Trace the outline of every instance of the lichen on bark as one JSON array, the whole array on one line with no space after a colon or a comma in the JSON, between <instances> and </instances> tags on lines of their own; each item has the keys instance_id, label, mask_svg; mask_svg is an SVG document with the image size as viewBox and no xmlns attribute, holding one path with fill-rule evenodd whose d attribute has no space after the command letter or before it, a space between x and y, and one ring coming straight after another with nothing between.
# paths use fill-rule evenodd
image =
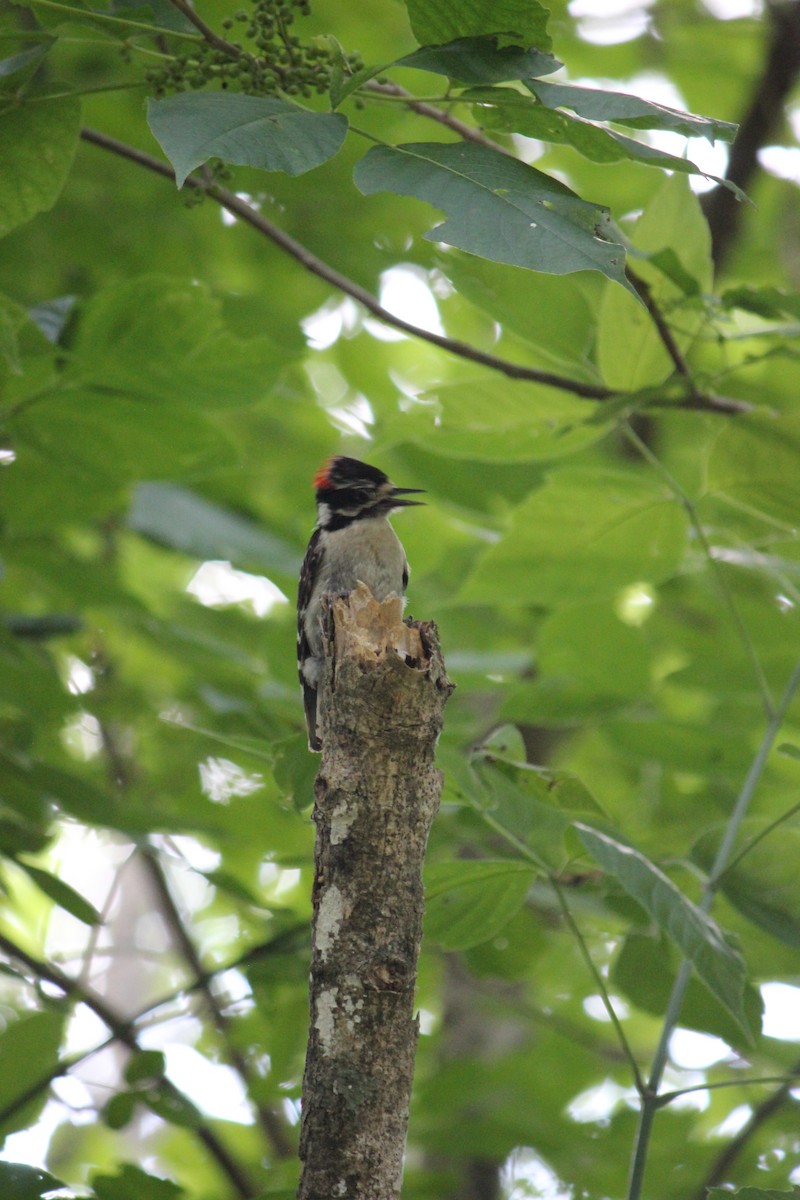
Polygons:
<instances>
[{"instance_id":1,"label":"lichen on bark","mask_svg":"<svg viewBox=\"0 0 800 1200\"><path fill-rule=\"evenodd\" d=\"M327 605L326 665L318 699L323 755L315 786L316 837L309 1038L304 1079L300 1152L302 1168L298 1200L391 1200L399 1195L418 1027L413 1007L423 911L422 865L430 827L438 808L442 780L433 762L444 706L451 692L433 623L402 620L402 601L393 597L381 604L361 585L348 596L334 599Z\"/></svg>"}]
</instances>

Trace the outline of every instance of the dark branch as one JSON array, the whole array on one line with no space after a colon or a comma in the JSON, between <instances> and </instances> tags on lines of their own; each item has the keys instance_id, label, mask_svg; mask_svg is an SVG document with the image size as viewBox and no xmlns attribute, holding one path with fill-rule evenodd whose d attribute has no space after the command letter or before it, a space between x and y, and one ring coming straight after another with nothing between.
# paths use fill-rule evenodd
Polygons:
<instances>
[{"instance_id":1,"label":"dark branch","mask_svg":"<svg viewBox=\"0 0 800 1200\"><path fill-rule=\"evenodd\" d=\"M307 270L356 300L374 316L389 325L456 355L501 372L511 378L535 382L569 392L590 400L607 400L617 393L606 387L590 384L515 363L481 351L467 344L426 330L402 319L383 307L371 293L324 262L235 194L213 182L207 183L195 176L189 175L184 185L204 192L223 207L250 225L295 259ZM96 131L84 128L81 135L84 140L128 159L174 182L174 174L168 166L152 156Z\"/></svg>"},{"instance_id":2,"label":"dark branch","mask_svg":"<svg viewBox=\"0 0 800 1200\"><path fill-rule=\"evenodd\" d=\"M524 366L482 351L464 342L431 332L404 320L383 307L371 293L327 264L234 193L217 184L189 174L184 185L205 193L224 208L251 226L296 260L307 270L357 301L371 314L386 324L462 358L501 373L512 379L533 382L567 392L588 400L603 401L621 395L619 391L600 385L594 385L535 368ZM100 132L85 128L80 133L84 141L129 160L173 182L175 177L169 166L147 153ZM750 406L730 398L692 391L684 401L678 401L677 405L720 414L734 414L750 410ZM676 403L672 399L667 406L674 409Z\"/></svg>"},{"instance_id":3,"label":"dark branch","mask_svg":"<svg viewBox=\"0 0 800 1200\"><path fill-rule=\"evenodd\" d=\"M744 190L749 188L759 168L758 152L776 132L783 117L785 104L800 72L800 0L768 4L769 34L763 72L756 85L731 150L727 171L727 178ZM723 264L737 237L744 209L733 193L725 188L718 186L706 193L701 202L712 234L712 255L718 269Z\"/></svg>"},{"instance_id":4,"label":"dark branch","mask_svg":"<svg viewBox=\"0 0 800 1200\"><path fill-rule=\"evenodd\" d=\"M242 53L241 49L218 35L196 12L187 0L171 0L172 5L185 16L203 36L210 45L234 58L240 58Z\"/></svg>"},{"instance_id":5,"label":"dark branch","mask_svg":"<svg viewBox=\"0 0 800 1200\"><path fill-rule=\"evenodd\" d=\"M399 85L390 82L380 83L374 79L365 84L365 90L377 96L387 96L404 100L406 107L419 115L435 121L450 129L464 139L497 151L505 154L504 148L492 140L480 129L469 125L455 117L450 113L427 102L415 99L412 94Z\"/></svg>"},{"instance_id":6,"label":"dark branch","mask_svg":"<svg viewBox=\"0 0 800 1200\"><path fill-rule=\"evenodd\" d=\"M677 373L683 377L689 389L689 399L696 400L699 394L691 370L675 340L671 330L653 297L650 287L646 281L635 273L631 268L626 267L626 276L644 304L672 361Z\"/></svg>"},{"instance_id":7,"label":"dark branch","mask_svg":"<svg viewBox=\"0 0 800 1200\"><path fill-rule=\"evenodd\" d=\"M732 1137L713 1162L703 1181L693 1194L690 1200L707 1200L707 1190L724 1181L730 1168L752 1138L771 1116L792 1098L792 1092L797 1086L797 1077L800 1077L800 1060L791 1069L794 1079L788 1080L779 1087L758 1106L754 1109L749 1119L736 1135Z\"/></svg>"},{"instance_id":8,"label":"dark branch","mask_svg":"<svg viewBox=\"0 0 800 1200\"><path fill-rule=\"evenodd\" d=\"M37 959L0 933L0 951L25 966L36 980L50 982L71 999L85 1005L105 1024L116 1040L135 1053L141 1049L131 1022L120 1016L94 991L72 979L52 964ZM240 1200L251 1200L260 1192L210 1127L200 1123L193 1130L230 1183ZM185 1107L190 1103L168 1078L163 1078L160 1082L165 1089Z\"/></svg>"},{"instance_id":9,"label":"dark branch","mask_svg":"<svg viewBox=\"0 0 800 1200\"><path fill-rule=\"evenodd\" d=\"M257 1103L253 1098L256 1092L248 1063L231 1034L231 1024L216 996L174 899L155 851L148 847L143 850L141 858L153 885L162 915L192 973L197 990L203 997L218 1033L224 1044L229 1061L239 1075L256 1109L260 1124L268 1143L278 1158L288 1158L294 1154L294 1148L279 1117L269 1106Z\"/></svg>"}]
</instances>

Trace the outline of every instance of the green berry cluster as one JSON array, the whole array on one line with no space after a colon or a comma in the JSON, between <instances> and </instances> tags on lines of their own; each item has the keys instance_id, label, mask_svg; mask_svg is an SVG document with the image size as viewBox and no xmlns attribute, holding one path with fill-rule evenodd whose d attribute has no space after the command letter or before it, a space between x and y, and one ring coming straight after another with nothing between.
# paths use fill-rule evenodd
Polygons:
<instances>
[{"instance_id":1,"label":"green berry cluster","mask_svg":"<svg viewBox=\"0 0 800 1200\"><path fill-rule=\"evenodd\" d=\"M254 0L252 10L241 8L221 23L226 36L181 46L165 65L150 69L145 75L157 98L172 92L203 88L213 83L225 89L260 95L282 94L306 97L329 90L337 55L330 44L320 39L305 43L290 31L296 17L309 15L311 0ZM359 55L347 56L345 69L353 73L363 65ZM246 42L227 39L227 34L238 26Z\"/></svg>"}]
</instances>

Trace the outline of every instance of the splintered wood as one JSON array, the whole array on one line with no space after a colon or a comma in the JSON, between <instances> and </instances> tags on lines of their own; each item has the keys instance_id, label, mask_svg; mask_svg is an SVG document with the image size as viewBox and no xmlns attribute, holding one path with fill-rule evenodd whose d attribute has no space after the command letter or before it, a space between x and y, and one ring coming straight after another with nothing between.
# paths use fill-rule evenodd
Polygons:
<instances>
[{"instance_id":1,"label":"splintered wood","mask_svg":"<svg viewBox=\"0 0 800 1200\"><path fill-rule=\"evenodd\" d=\"M333 603L336 657L342 658L345 645L350 658L372 663L393 652L410 666L421 666L426 658L419 629L403 622L403 599L394 595L379 603L368 587L359 581L356 587L348 596L335 599Z\"/></svg>"}]
</instances>

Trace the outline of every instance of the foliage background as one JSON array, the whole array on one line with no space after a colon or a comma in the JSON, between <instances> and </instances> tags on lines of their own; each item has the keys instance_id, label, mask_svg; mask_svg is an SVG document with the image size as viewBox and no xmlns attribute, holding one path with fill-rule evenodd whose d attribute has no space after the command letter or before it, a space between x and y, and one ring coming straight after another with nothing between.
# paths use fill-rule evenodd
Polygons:
<instances>
[{"instance_id":1,"label":"foliage background","mask_svg":"<svg viewBox=\"0 0 800 1200\"><path fill-rule=\"evenodd\" d=\"M616 21L555 0L548 29L569 77L746 125L730 169L754 200L732 216L719 188L699 203L684 174L584 157L572 145L510 138L497 115L450 103L443 76L396 67L389 76L608 208L641 253L630 260L651 287L662 322L599 271L542 275L424 240L438 212L402 194L357 192L351 176L368 143L356 133L318 170L294 177L238 165L222 183L362 289L389 299L398 278L447 339L574 382L575 388L520 381L417 338L400 338L253 228L100 145L76 140L83 125L165 161L144 120L146 46L163 53L173 44L39 0L3 9L0 214L3 624L0 628L0 852L2 856L0 1114L6 1144L2 1194L37 1198L62 1179L69 1195L154 1200L293 1194L299 1090L305 1041L313 761L300 726L291 606L262 583L265 577L289 599L313 518L310 474L325 455L342 450L381 465L399 484L426 488L428 507L397 522L413 568L410 611L438 622L455 693L440 751L447 789L431 843L427 939L418 992L423 1022L405 1187L406 1197L622 1197L636 1146L652 1200L700 1200L708 1184L784 1190L800 1176L794 1041L761 1033L759 985L798 985L798 708L774 717L798 661L798 212L795 182L758 165L759 148L791 145L798 4L726 19L696 0L654 0ZM301 25L306 38L329 33L372 65L410 54L437 6L321 0ZM390 96L342 103L354 124L383 142L454 141L454 132ZM688 1058L666 1009L682 951L696 962L678 1024L718 1038ZM178 9L156 0L145 9L113 8L122 19L190 30ZM652 1137L637 1114L660 1041L671 1105L645 1100ZM725 829L737 834L729 871L708 875ZM467 34L479 6L448 6L450 29ZM219 31L229 6L204 0L202 17ZM717 926L698 925L690 902L712 903ZM753 133L747 120L767 92L767 121ZM583 384L612 392L606 400L580 398ZM43 62L8 62L35 46ZM681 156L683 138L657 144Z\"/></svg>"}]
</instances>

